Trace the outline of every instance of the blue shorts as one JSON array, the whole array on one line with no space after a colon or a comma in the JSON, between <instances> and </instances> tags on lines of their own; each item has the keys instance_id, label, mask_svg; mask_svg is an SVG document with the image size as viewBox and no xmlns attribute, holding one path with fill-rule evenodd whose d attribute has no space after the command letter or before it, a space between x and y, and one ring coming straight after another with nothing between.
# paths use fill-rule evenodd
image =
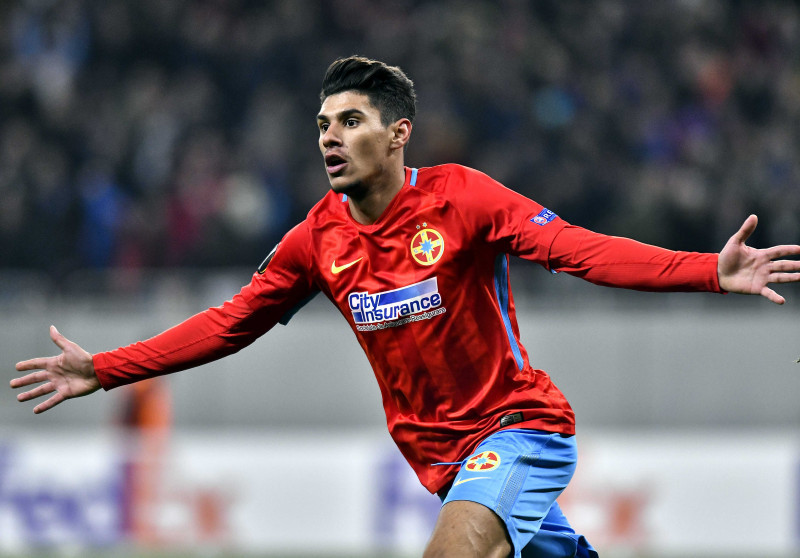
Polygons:
<instances>
[{"instance_id":1,"label":"blue shorts","mask_svg":"<svg viewBox=\"0 0 800 558\"><path fill-rule=\"evenodd\" d=\"M576 534L567 521L556 500L572 478L576 466L577 452L574 437L526 429L508 429L496 432L484 440L470 457L464 461L448 493L443 498L443 505L456 500L472 501L483 505L494 511L505 524L514 549L515 558L530 556L553 558L572 558L576 556L597 557L596 553L583 536Z\"/></svg>"}]
</instances>

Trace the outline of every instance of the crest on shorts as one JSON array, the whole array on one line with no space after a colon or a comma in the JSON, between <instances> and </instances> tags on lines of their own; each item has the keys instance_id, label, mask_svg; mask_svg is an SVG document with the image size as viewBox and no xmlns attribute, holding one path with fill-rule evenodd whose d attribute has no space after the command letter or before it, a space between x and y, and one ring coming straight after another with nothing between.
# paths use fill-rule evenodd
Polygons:
<instances>
[{"instance_id":1,"label":"crest on shorts","mask_svg":"<svg viewBox=\"0 0 800 558\"><path fill-rule=\"evenodd\" d=\"M469 458L466 463L464 468L469 471L476 472L486 472L496 469L500 464L501 460L499 455L493 451L485 451Z\"/></svg>"}]
</instances>

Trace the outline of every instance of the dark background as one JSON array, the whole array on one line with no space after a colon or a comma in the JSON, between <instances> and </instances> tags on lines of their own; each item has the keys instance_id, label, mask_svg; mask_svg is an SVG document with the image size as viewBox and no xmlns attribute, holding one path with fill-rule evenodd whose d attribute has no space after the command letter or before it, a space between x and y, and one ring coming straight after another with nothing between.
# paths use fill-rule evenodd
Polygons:
<instances>
[{"instance_id":1,"label":"dark background","mask_svg":"<svg viewBox=\"0 0 800 558\"><path fill-rule=\"evenodd\" d=\"M623 235L675 249L717 251L750 212L762 218L752 244L792 243L800 239L800 137L800 8L796 2L676 1L395 1L95 0L0 2L0 270L59 271L52 288L79 290L86 282L68 279L90 270L132 271L171 268L256 267L277 241L328 189L314 127L321 77L334 58L357 53L401 66L416 83L420 108L406 162L413 167L453 161L475 167L559 213L566 220L605 233ZM134 290L141 287L134 279L109 288Z\"/></svg>"}]
</instances>

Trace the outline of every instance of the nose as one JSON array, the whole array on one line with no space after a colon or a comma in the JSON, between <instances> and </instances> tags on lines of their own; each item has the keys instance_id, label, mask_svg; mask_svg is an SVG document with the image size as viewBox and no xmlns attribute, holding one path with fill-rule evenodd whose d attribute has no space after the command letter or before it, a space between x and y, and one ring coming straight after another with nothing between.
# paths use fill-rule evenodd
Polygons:
<instances>
[{"instance_id":1,"label":"nose","mask_svg":"<svg viewBox=\"0 0 800 558\"><path fill-rule=\"evenodd\" d=\"M320 142L323 147L329 147L341 144L341 140L336 130L336 127L332 122L325 131L321 134Z\"/></svg>"}]
</instances>

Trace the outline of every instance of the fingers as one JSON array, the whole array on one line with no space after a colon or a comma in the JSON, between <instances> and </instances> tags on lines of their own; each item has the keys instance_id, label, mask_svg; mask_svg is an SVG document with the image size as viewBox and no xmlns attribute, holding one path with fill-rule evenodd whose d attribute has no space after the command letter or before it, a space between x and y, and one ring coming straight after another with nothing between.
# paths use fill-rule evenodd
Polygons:
<instances>
[{"instance_id":1,"label":"fingers","mask_svg":"<svg viewBox=\"0 0 800 558\"><path fill-rule=\"evenodd\" d=\"M768 283L787 283L800 282L800 273L792 273L794 272L785 273L771 272L766 281Z\"/></svg>"},{"instance_id":2,"label":"fingers","mask_svg":"<svg viewBox=\"0 0 800 558\"><path fill-rule=\"evenodd\" d=\"M56 392L54 395L45 401L34 407L33 411L35 414L39 414L48 410L64 401L65 397L60 394Z\"/></svg>"},{"instance_id":3,"label":"fingers","mask_svg":"<svg viewBox=\"0 0 800 558\"><path fill-rule=\"evenodd\" d=\"M37 372L33 373L17 378L12 379L10 382L10 388L16 388L23 387L48 380L47 374L44 370Z\"/></svg>"},{"instance_id":4,"label":"fingers","mask_svg":"<svg viewBox=\"0 0 800 558\"><path fill-rule=\"evenodd\" d=\"M54 325L51 325L49 330L51 339L59 348L63 350L69 342L57 329Z\"/></svg>"},{"instance_id":5,"label":"fingers","mask_svg":"<svg viewBox=\"0 0 800 558\"><path fill-rule=\"evenodd\" d=\"M46 411L62 402L66 399L63 395L57 392L55 386L52 382L48 381L47 382L31 390L21 393L17 395L17 400L22 402L37 398L48 394L53 393L51 397L38 405L32 410L36 415ZM10 384L12 388L22 387L47 380L47 376L45 371L39 371L22 377L11 380Z\"/></svg>"},{"instance_id":6,"label":"fingers","mask_svg":"<svg viewBox=\"0 0 800 558\"><path fill-rule=\"evenodd\" d=\"M45 357L43 358L36 358L20 362L16 364L16 369L20 371L36 369L44 369L53 357ZM51 325L50 328L50 336L52 341L63 351L70 341L63 336L56 328L55 326Z\"/></svg>"},{"instance_id":7,"label":"fingers","mask_svg":"<svg viewBox=\"0 0 800 558\"><path fill-rule=\"evenodd\" d=\"M37 398L54 392L56 389L52 382L48 382L29 391L21 393L17 395L17 400L22 402Z\"/></svg>"},{"instance_id":8,"label":"fingers","mask_svg":"<svg viewBox=\"0 0 800 558\"><path fill-rule=\"evenodd\" d=\"M767 283L785 283L800 282L800 260L780 260L768 262L768 267L769 273L767 279Z\"/></svg>"},{"instance_id":9,"label":"fingers","mask_svg":"<svg viewBox=\"0 0 800 558\"><path fill-rule=\"evenodd\" d=\"M751 214L744 222L738 231L734 234L733 239L741 243L745 243L747 239L748 239L755 230L758 222L757 215Z\"/></svg>"},{"instance_id":10,"label":"fingers","mask_svg":"<svg viewBox=\"0 0 800 558\"><path fill-rule=\"evenodd\" d=\"M22 361L17 363L15 367L17 371L38 370L45 370L55 357L41 357ZM53 341L59 348L63 350L69 342L64 336L59 333L55 326L50 325L50 336ZM12 387L17 387L28 384L19 384L16 386L12 385ZM42 380L33 380L37 382Z\"/></svg>"},{"instance_id":11,"label":"fingers","mask_svg":"<svg viewBox=\"0 0 800 558\"><path fill-rule=\"evenodd\" d=\"M772 260L769 264L770 271L777 272L795 272L800 271L800 260Z\"/></svg>"},{"instance_id":12,"label":"fingers","mask_svg":"<svg viewBox=\"0 0 800 558\"><path fill-rule=\"evenodd\" d=\"M800 245L779 245L766 249L768 257L772 260L779 258L796 256L800 256Z\"/></svg>"},{"instance_id":13,"label":"fingers","mask_svg":"<svg viewBox=\"0 0 800 558\"><path fill-rule=\"evenodd\" d=\"M760 295L766 298L772 302L776 304L781 305L785 303L785 298L777 293L773 290L765 286L761 291Z\"/></svg>"},{"instance_id":14,"label":"fingers","mask_svg":"<svg viewBox=\"0 0 800 558\"><path fill-rule=\"evenodd\" d=\"M9 385L13 388L18 388L44 382L40 385L17 395L17 400L21 402L51 394L53 395L32 409L37 414L44 412L64 401L67 397L57 391L55 384L48 377L66 353L66 349L76 346L58 332L57 328L51 325L49 332L52 341L63 351L61 355L53 357L36 358L16 363L16 371L37 370L34 372L11 380Z\"/></svg>"},{"instance_id":15,"label":"fingers","mask_svg":"<svg viewBox=\"0 0 800 558\"><path fill-rule=\"evenodd\" d=\"M52 357L41 357L19 362L16 365L16 371L38 370L42 370L46 368L49 362Z\"/></svg>"}]
</instances>

